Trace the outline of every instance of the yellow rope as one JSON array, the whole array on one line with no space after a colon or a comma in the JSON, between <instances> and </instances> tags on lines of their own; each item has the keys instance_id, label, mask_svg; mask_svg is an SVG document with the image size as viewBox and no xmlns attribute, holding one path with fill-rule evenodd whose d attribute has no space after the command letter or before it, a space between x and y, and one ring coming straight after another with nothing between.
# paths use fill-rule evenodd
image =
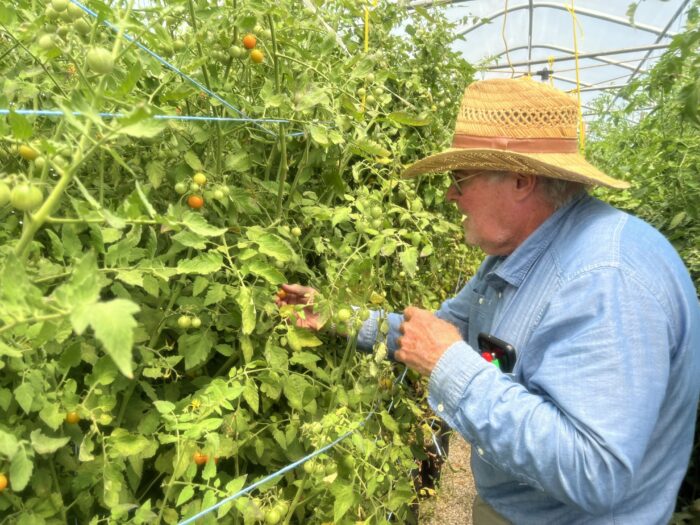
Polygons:
<instances>
[{"instance_id":1,"label":"yellow rope","mask_svg":"<svg viewBox=\"0 0 700 525\"><path fill-rule=\"evenodd\" d=\"M370 12L369 3L368 1L364 7L364 51L366 55L369 50L369 37L370 17L369 19ZM366 93L362 96L361 105L361 112L364 112L366 104L366 97L367 97ZM372 6L376 7L378 3L378 0L372 0Z\"/></svg>"},{"instance_id":2,"label":"yellow rope","mask_svg":"<svg viewBox=\"0 0 700 525\"><path fill-rule=\"evenodd\" d=\"M550 72L548 77L550 86L554 88L553 75L553 71L554 57L555 56L551 55L548 58L548 69Z\"/></svg>"},{"instance_id":3,"label":"yellow rope","mask_svg":"<svg viewBox=\"0 0 700 525\"><path fill-rule=\"evenodd\" d=\"M585 133L581 100L580 81L580 74L578 50L577 37L577 22L574 4L574 0L571 0L571 7L566 7L572 17L575 61L576 73L576 87L579 111L579 147L582 154L585 149Z\"/></svg>"},{"instance_id":4,"label":"yellow rope","mask_svg":"<svg viewBox=\"0 0 700 525\"><path fill-rule=\"evenodd\" d=\"M507 41L505 33L506 29L507 16L508 12L508 0L505 0L504 15L501 35L504 44L507 61L509 66L511 70L511 76L514 76L515 72L509 55L509 50Z\"/></svg>"}]
</instances>

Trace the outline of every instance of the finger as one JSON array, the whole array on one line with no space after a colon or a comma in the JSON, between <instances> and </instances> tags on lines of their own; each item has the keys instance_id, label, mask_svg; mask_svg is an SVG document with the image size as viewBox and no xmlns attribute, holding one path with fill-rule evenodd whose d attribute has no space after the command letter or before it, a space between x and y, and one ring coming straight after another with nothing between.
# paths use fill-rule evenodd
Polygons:
<instances>
[{"instance_id":1,"label":"finger","mask_svg":"<svg viewBox=\"0 0 700 525\"><path fill-rule=\"evenodd\" d=\"M404 319L408 321L413 317L418 314L421 310L419 308L412 306L408 306L404 311Z\"/></svg>"},{"instance_id":2,"label":"finger","mask_svg":"<svg viewBox=\"0 0 700 525\"><path fill-rule=\"evenodd\" d=\"M400 333L405 334L405 322L402 322L399 326L399 331Z\"/></svg>"}]
</instances>

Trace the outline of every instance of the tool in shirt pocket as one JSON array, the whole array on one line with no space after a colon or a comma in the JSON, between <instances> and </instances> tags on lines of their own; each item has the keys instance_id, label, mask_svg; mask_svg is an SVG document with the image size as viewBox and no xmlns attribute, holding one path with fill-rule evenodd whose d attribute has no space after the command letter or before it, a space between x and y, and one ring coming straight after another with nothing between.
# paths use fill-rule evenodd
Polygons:
<instances>
[{"instance_id":1,"label":"tool in shirt pocket","mask_svg":"<svg viewBox=\"0 0 700 525\"><path fill-rule=\"evenodd\" d=\"M480 354L484 359L498 366L502 372L509 373L513 370L516 360L516 352L514 347L510 344L492 335L482 332L478 334L478 346Z\"/></svg>"}]
</instances>

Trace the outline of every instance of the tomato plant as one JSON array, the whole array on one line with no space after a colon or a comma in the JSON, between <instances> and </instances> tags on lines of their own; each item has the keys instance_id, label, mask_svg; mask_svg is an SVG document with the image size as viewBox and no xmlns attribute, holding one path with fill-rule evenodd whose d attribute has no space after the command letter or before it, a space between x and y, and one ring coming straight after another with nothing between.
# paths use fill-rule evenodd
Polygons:
<instances>
[{"instance_id":1,"label":"tomato plant","mask_svg":"<svg viewBox=\"0 0 700 525\"><path fill-rule=\"evenodd\" d=\"M457 102L473 70L450 49L450 27L439 9L408 11L394 2L381 2L372 12L367 53L356 23L364 18L361 4L347 0L329 3L321 10L289 1L239 0L214 4L155 1L152 9L129 10L129 2L87 1L98 20L62 0L47 3L18 0L16 10L1 6L0 108L59 110L53 117L11 112L0 119L0 397L0 466L11 474L12 490L0 494L0 514L11 522L176 523L355 429L348 439L312 462L309 475L301 466L206 516L204 523L290 522L318 523L409 522L416 493L414 466L424 455L426 409L423 380L411 374L388 391L378 386L395 380L402 369L377 356L355 352L352 334L370 309L394 309L410 303L433 308L451 292L463 268L472 268L479 256L462 246L455 211L443 202L448 183L438 176L415 183L398 178L403 166L448 142ZM347 338L333 331L312 333L293 326L293 308L277 308L274 296L284 282L313 283L319 290L316 307L326 322L345 304L361 308L342 322ZM127 35L173 65L170 69L130 41ZM376 99L370 105L357 96L362 90ZM247 48L242 37L256 34L255 44ZM436 112L429 109L443 98L449 102ZM255 56L263 56L265 67L255 67Z\"/></svg>"}]
</instances>

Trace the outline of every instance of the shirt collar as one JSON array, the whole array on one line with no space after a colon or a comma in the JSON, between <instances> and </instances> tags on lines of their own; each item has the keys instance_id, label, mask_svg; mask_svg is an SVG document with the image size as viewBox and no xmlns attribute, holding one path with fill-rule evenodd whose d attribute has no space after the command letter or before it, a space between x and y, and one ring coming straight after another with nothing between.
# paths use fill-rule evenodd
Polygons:
<instances>
[{"instance_id":1,"label":"shirt collar","mask_svg":"<svg viewBox=\"0 0 700 525\"><path fill-rule=\"evenodd\" d=\"M557 210L548 218L512 253L506 257L501 257L502 261L496 267L486 278L488 283L500 290L507 284L517 287L521 285L531 268L550 244L555 234L572 209L585 198L589 198L587 193L583 192L574 197L565 205Z\"/></svg>"}]
</instances>

